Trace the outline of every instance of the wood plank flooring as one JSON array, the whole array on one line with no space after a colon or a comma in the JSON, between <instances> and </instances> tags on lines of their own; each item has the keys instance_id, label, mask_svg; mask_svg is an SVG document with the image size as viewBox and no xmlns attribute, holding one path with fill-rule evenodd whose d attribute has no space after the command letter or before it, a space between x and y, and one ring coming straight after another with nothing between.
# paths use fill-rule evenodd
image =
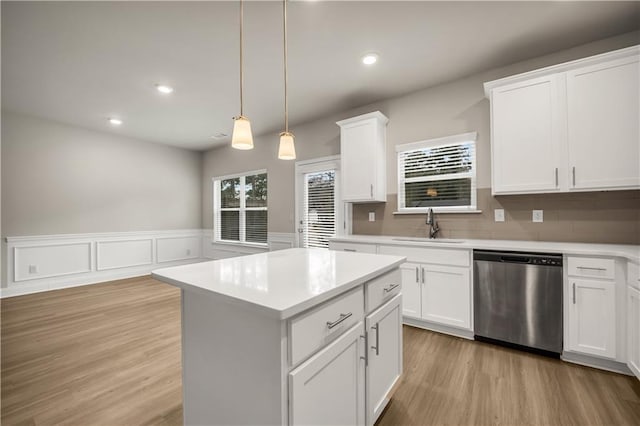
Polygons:
<instances>
[{"instance_id":1,"label":"wood plank flooring","mask_svg":"<svg viewBox=\"0 0 640 426\"><path fill-rule=\"evenodd\" d=\"M182 425L180 344L180 290L146 277L5 299L1 300L1 419L2 425ZM404 375L396 387L390 404L378 422L379 426L404 425L640 425L640 382L636 379L482 343L470 341L404 326Z\"/></svg>"}]
</instances>

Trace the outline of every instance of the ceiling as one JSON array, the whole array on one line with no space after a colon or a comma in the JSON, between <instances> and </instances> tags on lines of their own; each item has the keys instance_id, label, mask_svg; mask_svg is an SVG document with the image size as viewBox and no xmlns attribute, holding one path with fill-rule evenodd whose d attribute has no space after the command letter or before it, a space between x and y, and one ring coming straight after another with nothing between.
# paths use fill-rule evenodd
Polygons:
<instances>
[{"instance_id":1,"label":"ceiling","mask_svg":"<svg viewBox=\"0 0 640 426\"><path fill-rule=\"evenodd\" d=\"M231 134L233 117L239 113L238 2L2 2L2 108L78 126L200 151L228 141L230 137L214 140L211 136L220 133ZM487 70L637 29L640 24L640 2L400 2L294 1L289 3L289 105L291 126L326 115ZM254 135L283 130L282 12L279 1L245 2L245 115L251 118ZM375 66L366 67L359 60L368 51L376 51L381 58ZM170 84L176 91L165 97L154 89L156 83ZM108 124L107 117L121 117L125 124L116 128Z\"/></svg>"}]
</instances>

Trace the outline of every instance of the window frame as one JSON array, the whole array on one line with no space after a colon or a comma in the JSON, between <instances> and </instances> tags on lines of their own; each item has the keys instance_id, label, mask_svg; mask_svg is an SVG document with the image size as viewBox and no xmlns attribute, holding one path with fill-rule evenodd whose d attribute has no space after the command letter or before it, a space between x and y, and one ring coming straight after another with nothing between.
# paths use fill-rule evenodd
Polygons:
<instances>
[{"instance_id":1,"label":"window frame","mask_svg":"<svg viewBox=\"0 0 640 426\"><path fill-rule=\"evenodd\" d=\"M266 243L261 243L246 241L246 211L268 211L268 196L269 192L268 187L269 181L268 174L266 169L260 169L251 171L214 177L212 178L213 192L213 243L222 244L226 244L265 248L268 247L268 237ZM246 197L245 186L247 176L259 175L260 174L267 174L267 206L263 207L246 207ZM218 217L221 211L239 211L239 240L225 240L221 238L221 227L216 226ZM240 206L237 208L221 208L221 181L236 178L240 178ZM266 232L268 236L268 222Z\"/></svg>"},{"instance_id":2,"label":"window frame","mask_svg":"<svg viewBox=\"0 0 640 426\"><path fill-rule=\"evenodd\" d=\"M477 132L469 132L440 138L436 138L398 145L395 146L397 167L397 211L393 214L425 214L431 207L435 213L477 213L481 212L477 208ZM436 179L422 178L424 177L404 179L404 163L401 158L404 152L423 149L456 145L468 142L473 142L472 167L471 172L442 175ZM471 178L471 204L466 206L444 206L422 207L406 207L406 199L404 199L404 183L409 181L414 182L425 182L449 179L453 178Z\"/></svg>"}]
</instances>

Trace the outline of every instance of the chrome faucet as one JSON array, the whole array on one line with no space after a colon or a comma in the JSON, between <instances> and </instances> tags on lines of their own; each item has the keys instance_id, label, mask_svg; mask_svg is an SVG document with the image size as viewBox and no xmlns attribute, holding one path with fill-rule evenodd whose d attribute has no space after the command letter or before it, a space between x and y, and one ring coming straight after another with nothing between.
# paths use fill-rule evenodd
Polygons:
<instances>
[{"instance_id":1,"label":"chrome faucet","mask_svg":"<svg viewBox=\"0 0 640 426\"><path fill-rule=\"evenodd\" d=\"M430 208L427 210L426 223L428 226L429 224L429 238L431 239L435 239L437 234L440 230L440 229L435 219L433 210L434 209Z\"/></svg>"}]
</instances>

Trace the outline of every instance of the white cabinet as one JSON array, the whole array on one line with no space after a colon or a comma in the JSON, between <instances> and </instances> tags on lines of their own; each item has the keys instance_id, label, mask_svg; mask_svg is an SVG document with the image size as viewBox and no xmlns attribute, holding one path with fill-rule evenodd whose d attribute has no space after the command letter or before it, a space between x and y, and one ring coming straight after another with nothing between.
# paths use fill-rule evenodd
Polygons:
<instances>
[{"instance_id":1,"label":"white cabinet","mask_svg":"<svg viewBox=\"0 0 640 426\"><path fill-rule=\"evenodd\" d=\"M341 148L342 200L346 202L370 202L375 201L386 202L386 125L389 119L378 111L337 122L341 130Z\"/></svg>"},{"instance_id":2,"label":"white cabinet","mask_svg":"<svg viewBox=\"0 0 640 426\"><path fill-rule=\"evenodd\" d=\"M627 285L627 352L627 364L631 371L640 379L640 290Z\"/></svg>"},{"instance_id":3,"label":"white cabinet","mask_svg":"<svg viewBox=\"0 0 640 426\"><path fill-rule=\"evenodd\" d=\"M485 83L485 91L491 102L492 162L492 193L496 195L579 191L636 189L640 187L640 134L638 117L640 113L639 66L640 46L617 51Z\"/></svg>"},{"instance_id":4,"label":"white cabinet","mask_svg":"<svg viewBox=\"0 0 640 426\"><path fill-rule=\"evenodd\" d=\"M470 273L469 268L433 265L423 265L424 282L422 292L422 318L427 321L438 323L465 329L471 329L471 296Z\"/></svg>"},{"instance_id":5,"label":"white cabinet","mask_svg":"<svg viewBox=\"0 0 640 426\"><path fill-rule=\"evenodd\" d=\"M469 338L473 336L471 323L472 313L471 251L464 249L444 249L425 247L388 245L380 245L378 250L380 254L393 254L407 257L408 261L400 266L402 277L403 309L403 316L409 319L409 324Z\"/></svg>"},{"instance_id":6,"label":"white cabinet","mask_svg":"<svg viewBox=\"0 0 640 426\"><path fill-rule=\"evenodd\" d=\"M421 282L420 277L422 265L415 263L407 263L400 265L401 274L402 290L404 295L403 300L403 315L412 318L421 318Z\"/></svg>"},{"instance_id":7,"label":"white cabinet","mask_svg":"<svg viewBox=\"0 0 640 426\"><path fill-rule=\"evenodd\" d=\"M567 118L569 163L571 178L569 189L574 190L613 189L637 188L640 184L640 134L639 130L640 116L639 84L640 80L639 58L635 56L572 70L566 73L568 112Z\"/></svg>"},{"instance_id":8,"label":"white cabinet","mask_svg":"<svg viewBox=\"0 0 640 426\"><path fill-rule=\"evenodd\" d=\"M365 378L364 341L361 321L342 336L298 367L289 374L290 418L290 425L301 425L320 424L327 425L365 425L364 382Z\"/></svg>"},{"instance_id":9,"label":"white cabinet","mask_svg":"<svg viewBox=\"0 0 640 426\"><path fill-rule=\"evenodd\" d=\"M402 373L402 296L398 295L377 310L370 314L366 319L366 327L368 335L368 352L367 356L368 364L366 372L366 387L367 425L373 425L380 415L389 400L388 395ZM347 423L333 423L332 424L347 424Z\"/></svg>"},{"instance_id":10,"label":"white cabinet","mask_svg":"<svg viewBox=\"0 0 640 426\"><path fill-rule=\"evenodd\" d=\"M570 297L569 304L569 349L572 351L614 359L616 355L616 311L615 282L597 279L587 279L569 278Z\"/></svg>"},{"instance_id":11,"label":"white cabinet","mask_svg":"<svg viewBox=\"0 0 640 426\"><path fill-rule=\"evenodd\" d=\"M559 170L561 166L560 146L562 131L560 116L560 103L557 76L551 75L508 85L494 89L491 95L493 174L492 191L497 194L545 191L552 192L559 191Z\"/></svg>"},{"instance_id":12,"label":"white cabinet","mask_svg":"<svg viewBox=\"0 0 640 426\"><path fill-rule=\"evenodd\" d=\"M329 241L329 249L338 251L357 252L376 254L377 250L377 246L375 244L371 244L351 242L343 242Z\"/></svg>"}]
</instances>

